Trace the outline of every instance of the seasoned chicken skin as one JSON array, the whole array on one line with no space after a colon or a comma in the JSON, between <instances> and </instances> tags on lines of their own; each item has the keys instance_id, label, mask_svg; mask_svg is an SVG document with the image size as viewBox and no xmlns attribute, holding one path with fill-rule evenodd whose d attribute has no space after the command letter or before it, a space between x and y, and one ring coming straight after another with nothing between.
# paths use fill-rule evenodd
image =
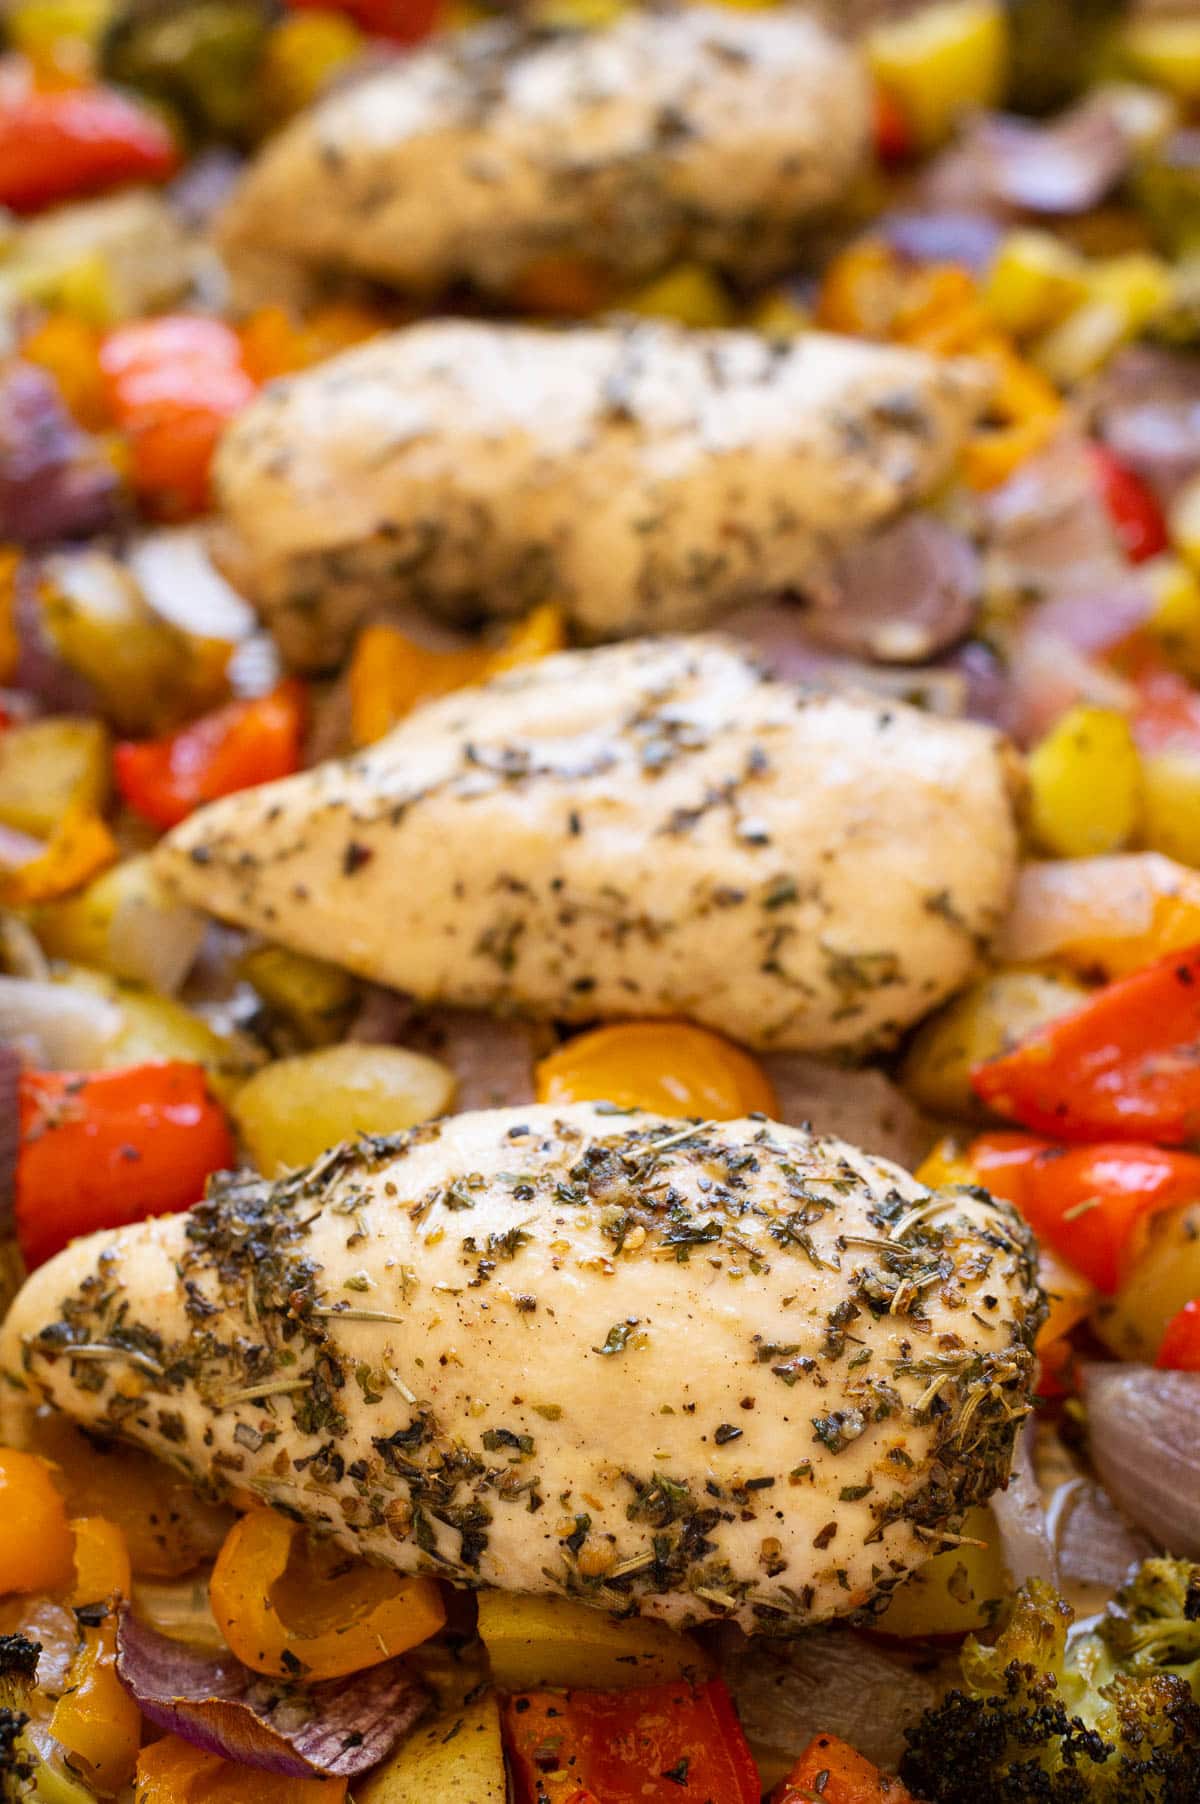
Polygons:
<instances>
[{"instance_id":1,"label":"seasoned chicken skin","mask_svg":"<svg viewBox=\"0 0 1200 1804\"><path fill-rule=\"evenodd\" d=\"M248 1174L219 1177L196 1210L80 1240L30 1278L8 1315L0 1356L6 1374L82 1423L148 1446L212 1486L250 1491L384 1564L525 1592L560 1592L684 1624L727 1616L750 1630L791 1627L864 1608L937 1548L962 1511L1004 1482L1033 1379L1032 1338L1041 1313L1029 1237L1012 1210L975 1192L930 1193L899 1169L845 1145L757 1119L698 1125L584 1104L469 1113L327 1154L317 1165L271 1185Z\"/></svg>"},{"instance_id":2,"label":"seasoned chicken skin","mask_svg":"<svg viewBox=\"0 0 1200 1804\"><path fill-rule=\"evenodd\" d=\"M1016 843L1004 745L992 731L872 699L810 694L771 679L721 638L675 638L563 654L423 707L367 752L210 804L174 831L157 851L159 871L180 894L213 913L427 1000L572 1020L686 1015L763 1049L819 1051L887 1042L963 983L1006 910L1015 871Z\"/></svg>"},{"instance_id":3,"label":"seasoned chicken skin","mask_svg":"<svg viewBox=\"0 0 1200 1804\"><path fill-rule=\"evenodd\" d=\"M651 322L559 333L514 326L440 320L381 338L270 389L233 424L217 455L214 484L225 521L218 550L234 584L256 603L290 661L306 668L335 664L363 616L390 604L418 604L448 616L511 615L554 599L584 637L600 639L704 624L740 600L819 583L828 556L924 495L947 474L984 397L977 369L910 351L814 333L784 345L747 332L691 332Z\"/></svg>"},{"instance_id":4,"label":"seasoned chicken skin","mask_svg":"<svg viewBox=\"0 0 1200 1804\"><path fill-rule=\"evenodd\" d=\"M547 37L502 24L442 40L327 99L273 139L252 166L219 225L218 239L236 274L240 257L273 254L310 267L331 267L427 294L464 279L485 290L506 292L543 259L580 259L618 279L645 276L674 259L696 257L753 278L788 266L814 216L830 212L869 159L870 90L857 54L801 13L747 14L700 6L669 13L632 10L609 30Z\"/></svg>"}]
</instances>

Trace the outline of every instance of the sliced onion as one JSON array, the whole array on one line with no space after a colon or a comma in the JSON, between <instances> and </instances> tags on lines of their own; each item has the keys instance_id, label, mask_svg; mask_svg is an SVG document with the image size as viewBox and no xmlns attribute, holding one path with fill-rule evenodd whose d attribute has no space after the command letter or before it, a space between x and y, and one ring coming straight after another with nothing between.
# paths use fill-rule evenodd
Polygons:
<instances>
[{"instance_id":1,"label":"sliced onion","mask_svg":"<svg viewBox=\"0 0 1200 1804\"><path fill-rule=\"evenodd\" d=\"M932 1126L885 1074L875 1068L849 1069L801 1054L765 1054L759 1061L777 1093L780 1121L796 1126L809 1122L817 1132L835 1135L875 1155L890 1159L911 1171L926 1156L935 1136Z\"/></svg>"},{"instance_id":2,"label":"sliced onion","mask_svg":"<svg viewBox=\"0 0 1200 1804\"><path fill-rule=\"evenodd\" d=\"M1049 124L1038 124L1010 115L983 115L969 128L965 148L974 159L987 190L994 199L1012 207L1047 215L1072 215L1089 211L1103 200L1129 168L1131 148L1113 105L1101 94L1081 103Z\"/></svg>"},{"instance_id":3,"label":"sliced onion","mask_svg":"<svg viewBox=\"0 0 1200 1804\"><path fill-rule=\"evenodd\" d=\"M247 638L257 625L253 610L218 571L212 561L203 529L196 526L180 526L145 533L131 540L124 557L147 602L161 616L191 635L233 642Z\"/></svg>"},{"instance_id":4,"label":"sliced onion","mask_svg":"<svg viewBox=\"0 0 1200 1804\"><path fill-rule=\"evenodd\" d=\"M0 372L0 538L26 546L38 546L104 531L116 523L121 486L115 468L96 440L75 425L51 376L37 366L12 359Z\"/></svg>"},{"instance_id":5,"label":"sliced onion","mask_svg":"<svg viewBox=\"0 0 1200 1804\"><path fill-rule=\"evenodd\" d=\"M1163 501L1169 503L1181 487L1200 470L1200 370L1194 357L1146 346L1129 347L1116 358L1095 387L1093 409L1101 435L1123 462L1149 483Z\"/></svg>"},{"instance_id":6,"label":"sliced onion","mask_svg":"<svg viewBox=\"0 0 1200 1804\"><path fill-rule=\"evenodd\" d=\"M1156 1545L1148 1536L1131 1526L1101 1487L1080 1476L1060 1486L1052 1498L1047 1517L1062 1580L1096 1586L1110 1595L1123 1584L1131 1569L1156 1552Z\"/></svg>"},{"instance_id":7,"label":"sliced onion","mask_svg":"<svg viewBox=\"0 0 1200 1804\"><path fill-rule=\"evenodd\" d=\"M845 1629L828 1628L781 1642L754 1640L725 1629L720 1638L721 1671L730 1689L766 1791L782 1779L815 1733L830 1733L844 1738L869 1759L885 1767L895 1767L905 1749L904 1731L936 1702L941 1690L933 1674L933 1659L927 1654L919 1661Z\"/></svg>"},{"instance_id":8,"label":"sliced onion","mask_svg":"<svg viewBox=\"0 0 1200 1804\"><path fill-rule=\"evenodd\" d=\"M875 228L897 252L917 263L953 263L980 275L987 269L1004 234L1002 225L978 211L936 210L891 213L884 215Z\"/></svg>"},{"instance_id":9,"label":"sliced onion","mask_svg":"<svg viewBox=\"0 0 1200 1804\"><path fill-rule=\"evenodd\" d=\"M160 1634L123 1606L117 1631L117 1674L148 1720L204 1749L240 1763L292 1778L353 1777L379 1763L425 1712L430 1696L401 1660L388 1661L342 1679L305 1687L257 1675L227 1652L211 1656Z\"/></svg>"},{"instance_id":10,"label":"sliced onion","mask_svg":"<svg viewBox=\"0 0 1200 1804\"><path fill-rule=\"evenodd\" d=\"M1014 1584L1020 1586L1034 1577L1056 1586L1058 1581L1055 1556L1044 1507L1033 1464L1033 1425L1028 1419L1017 1439L1007 1487L994 1493L989 1502L998 1527L1005 1564Z\"/></svg>"},{"instance_id":11,"label":"sliced onion","mask_svg":"<svg viewBox=\"0 0 1200 1804\"><path fill-rule=\"evenodd\" d=\"M1027 863L1020 871L1013 905L1003 929L997 951L1002 963L1034 963L1053 956L1065 946L1096 940L1138 938L1150 931L1158 901L1175 893L1191 874L1159 853L1131 853L1089 858Z\"/></svg>"},{"instance_id":12,"label":"sliced onion","mask_svg":"<svg viewBox=\"0 0 1200 1804\"><path fill-rule=\"evenodd\" d=\"M138 868L136 881L129 877L113 911L107 933L106 966L114 975L147 985L163 994L174 995L192 970L207 930L207 919L199 911L173 899L162 886L147 860L129 861L117 870L131 873L134 862Z\"/></svg>"},{"instance_id":13,"label":"sliced onion","mask_svg":"<svg viewBox=\"0 0 1200 1804\"><path fill-rule=\"evenodd\" d=\"M1010 660L1006 729L1022 746L1036 743L1068 708L1080 701L1129 713L1134 699L1129 685L1108 669L1084 655L1066 641L1029 630L1021 636Z\"/></svg>"},{"instance_id":14,"label":"sliced onion","mask_svg":"<svg viewBox=\"0 0 1200 1804\"><path fill-rule=\"evenodd\" d=\"M121 1009L108 999L90 991L54 982L0 976L0 1041L12 1046L36 1065L48 1069L88 1070L100 1064L108 1047L121 1031L125 1021Z\"/></svg>"},{"instance_id":15,"label":"sliced onion","mask_svg":"<svg viewBox=\"0 0 1200 1804\"><path fill-rule=\"evenodd\" d=\"M817 643L853 656L890 664L922 663L940 654L965 637L972 623L981 591L980 560L968 538L931 516L913 513L860 541L837 559L832 575L832 596L807 614L808 632Z\"/></svg>"},{"instance_id":16,"label":"sliced onion","mask_svg":"<svg viewBox=\"0 0 1200 1804\"><path fill-rule=\"evenodd\" d=\"M1070 592L1102 592L1128 575L1096 477L1094 460L1086 440L1067 432L1038 456L1025 462L1009 480L980 500L979 525L987 554L989 587L1006 587L1023 597L1051 597Z\"/></svg>"},{"instance_id":17,"label":"sliced onion","mask_svg":"<svg viewBox=\"0 0 1200 1804\"><path fill-rule=\"evenodd\" d=\"M845 657L815 644L809 630L811 616L798 605L786 602L764 602L735 611L721 622L723 628L771 674L783 681L842 691L855 688L907 702L946 717L957 717L965 711L970 681L952 664L889 667Z\"/></svg>"},{"instance_id":18,"label":"sliced onion","mask_svg":"<svg viewBox=\"0 0 1200 1804\"><path fill-rule=\"evenodd\" d=\"M1092 1461L1107 1491L1129 1520L1152 1535L1169 1553L1182 1558L1200 1559L1200 1373L1165 1371L1125 1364L1093 1363L1082 1369L1083 1391L1088 1413L1089 1445Z\"/></svg>"}]
</instances>

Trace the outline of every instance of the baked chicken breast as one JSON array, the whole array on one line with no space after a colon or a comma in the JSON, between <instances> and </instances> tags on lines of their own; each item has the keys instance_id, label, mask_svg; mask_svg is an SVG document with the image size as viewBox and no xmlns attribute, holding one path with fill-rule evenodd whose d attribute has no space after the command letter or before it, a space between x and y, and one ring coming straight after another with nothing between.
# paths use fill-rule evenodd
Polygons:
<instances>
[{"instance_id":1,"label":"baked chicken breast","mask_svg":"<svg viewBox=\"0 0 1200 1804\"><path fill-rule=\"evenodd\" d=\"M268 390L233 423L217 455L218 555L235 586L255 603L290 663L309 670L337 665L362 619L391 605L418 605L454 619L515 615L553 599L585 639L704 626L740 601L816 586L835 552L921 498L946 476L986 397L977 367L815 332L784 344L745 331L694 332L650 322L560 332L460 321L434 321L378 339Z\"/></svg>"},{"instance_id":2,"label":"baked chicken breast","mask_svg":"<svg viewBox=\"0 0 1200 1804\"><path fill-rule=\"evenodd\" d=\"M788 266L814 217L829 212L869 160L870 88L857 54L800 11L750 14L699 5L666 12L633 9L608 30L550 35L503 23L442 39L327 99L276 136L253 164L219 224L218 239L232 267L269 255L314 269L332 268L428 294L464 279L485 290L507 292L545 258L579 260L620 280L648 275L678 257L696 257L752 278Z\"/></svg>"},{"instance_id":3,"label":"baked chicken breast","mask_svg":"<svg viewBox=\"0 0 1200 1804\"><path fill-rule=\"evenodd\" d=\"M157 867L174 890L216 915L430 1001L567 1020L685 1015L762 1049L822 1051L885 1044L964 982L1006 910L1015 876L1016 841L1005 743L991 730L863 696L814 695L768 677L724 639L659 639L560 655L424 706L368 751L217 802L191 816L159 846Z\"/></svg>"},{"instance_id":4,"label":"baked chicken breast","mask_svg":"<svg viewBox=\"0 0 1200 1804\"><path fill-rule=\"evenodd\" d=\"M559 1593L684 1624L726 1617L749 1630L784 1629L866 1608L951 1537L960 1512L1004 1482L1033 1382L1032 1338L1041 1313L1028 1234L1010 1208L969 1192L930 1193L899 1169L843 1144L758 1119L699 1125L583 1104L470 1113L340 1149L274 1185L247 1174L220 1176L196 1210L79 1240L28 1280L4 1324L0 1365L28 1403L47 1401L82 1424L150 1448L218 1491L247 1490L380 1563L518 1591Z\"/></svg>"}]
</instances>

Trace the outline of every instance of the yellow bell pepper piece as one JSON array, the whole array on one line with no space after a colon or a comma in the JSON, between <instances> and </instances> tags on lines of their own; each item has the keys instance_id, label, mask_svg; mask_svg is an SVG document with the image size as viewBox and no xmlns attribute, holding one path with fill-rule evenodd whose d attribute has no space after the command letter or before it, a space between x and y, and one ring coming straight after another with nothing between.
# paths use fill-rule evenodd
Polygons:
<instances>
[{"instance_id":1,"label":"yellow bell pepper piece","mask_svg":"<svg viewBox=\"0 0 1200 1804\"><path fill-rule=\"evenodd\" d=\"M269 1773L225 1760L171 1734L146 1746L137 1758L135 1804L345 1804L347 1782L343 1779L297 1779Z\"/></svg>"},{"instance_id":2,"label":"yellow bell pepper piece","mask_svg":"<svg viewBox=\"0 0 1200 1804\"><path fill-rule=\"evenodd\" d=\"M96 1788L109 1795L132 1779L141 1737L141 1716L138 1706L116 1676L115 1602L131 1593L131 1562L123 1533L115 1523L96 1516L73 1520L75 1580L70 1602L75 1609L105 1605L108 1610L102 1621L85 1626L83 1647L71 1665L68 1686L55 1707L50 1726L51 1733Z\"/></svg>"},{"instance_id":3,"label":"yellow bell pepper piece","mask_svg":"<svg viewBox=\"0 0 1200 1804\"><path fill-rule=\"evenodd\" d=\"M1175 294L1175 278L1171 265L1164 259L1148 252L1134 251L1094 262L1088 272L1087 283L1094 300L1110 303L1122 314L1128 339L1136 337L1167 311Z\"/></svg>"},{"instance_id":4,"label":"yellow bell pepper piece","mask_svg":"<svg viewBox=\"0 0 1200 1804\"><path fill-rule=\"evenodd\" d=\"M1106 298L1092 298L1076 308L1056 326L1036 340L1028 349L1030 359L1041 373L1062 389L1070 389L1102 369L1130 335L1126 314L1121 306Z\"/></svg>"},{"instance_id":5,"label":"yellow bell pepper piece","mask_svg":"<svg viewBox=\"0 0 1200 1804\"><path fill-rule=\"evenodd\" d=\"M1188 102L1200 100L1200 20L1193 18L1148 19L1135 21L1126 27L1120 42L1124 57L1134 72Z\"/></svg>"},{"instance_id":6,"label":"yellow bell pepper piece","mask_svg":"<svg viewBox=\"0 0 1200 1804\"><path fill-rule=\"evenodd\" d=\"M1142 800L1142 769L1128 721L1118 711L1081 703L1068 710L1031 753L1028 760L1030 829L1039 846L1060 856L1079 857L1118 850L1130 841L1138 825Z\"/></svg>"},{"instance_id":7,"label":"yellow bell pepper piece","mask_svg":"<svg viewBox=\"0 0 1200 1804\"><path fill-rule=\"evenodd\" d=\"M334 72L343 67L360 54L364 41L362 34L344 12L329 9L305 10L285 16L268 37L257 79L263 113L274 122L283 122L311 105Z\"/></svg>"},{"instance_id":8,"label":"yellow bell pepper piece","mask_svg":"<svg viewBox=\"0 0 1200 1804\"><path fill-rule=\"evenodd\" d=\"M275 1512L259 1508L240 1518L230 1531L216 1560L210 1584L210 1599L214 1615L233 1653L255 1671L279 1677L295 1671L298 1660L312 1681L340 1677L379 1663L426 1641L443 1626L446 1614L437 1582L364 1565L347 1572L344 1551L308 1544L302 1528Z\"/></svg>"},{"instance_id":9,"label":"yellow bell pepper piece","mask_svg":"<svg viewBox=\"0 0 1200 1804\"><path fill-rule=\"evenodd\" d=\"M1139 576L1149 587L1153 600L1152 610L1145 624L1169 661L1190 677L1200 677L1200 578L1180 557L1165 553L1140 565Z\"/></svg>"},{"instance_id":10,"label":"yellow bell pepper piece","mask_svg":"<svg viewBox=\"0 0 1200 1804\"><path fill-rule=\"evenodd\" d=\"M26 862L0 873L0 900L9 906L24 906L53 900L73 892L116 861L119 854L115 839L102 818L86 809L72 806L64 816L48 843Z\"/></svg>"},{"instance_id":11,"label":"yellow bell pepper piece","mask_svg":"<svg viewBox=\"0 0 1200 1804\"><path fill-rule=\"evenodd\" d=\"M1181 747L1145 755L1142 762L1144 797L1143 837L1147 846L1194 868L1200 867L1200 754Z\"/></svg>"},{"instance_id":12,"label":"yellow bell pepper piece","mask_svg":"<svg viewBox=\"0 0 1200 1804\"><path fill-rule=\"evenodd\" d=\"M956 1136L946 1136L941 1139L915 1172L916 1180L932 1190L958 1185L971 1185L979 1182L978 1173L968 1160L962 1144Z\"/></svg>"},{"instance_id":13,"label":"yellow bell pepper piece","mask_svg":"<svg viewBox=\"0 0 1200 1804\"><path fill-rule=\"evenodd\" d=\"M661 1111L670 1115L732 1120L758 1111L773 1118L779 1107L774 1088L755 1058L718 1034L680 1021L640 1021L607 1026L573 1037L537 1066L535 1077L538 1102L561 1104L592 1100Z\"/></svg>"},{"instance_id":14,"label":"yellow bell pepper piece","mask_svg":"<svg viewBox=\"0 0 1200 1804\"><path fill-rule=\"evenodd\" d=\"M924 5L908 16L876 25L865 37L865 51L872 73L899 105L923 149L935 146L949 135L959 117L972 110L994 106L1002 96L1007 76L1009 44L1005 10L998 0L941 0L940 4Z\"/></svg>"},{"instance_id":15,"label":"yellow bell pepper piece","mask_svg":"<svg viewBox=\"0 0 1200 1804\"><path fill-rule=\"evenodd\" d=\"M984 303L999 330L1020 338L1051 328L1087 296L1086 265L1066 243L1049 232L1031 229L1014 231L1002 241L987 272L983 286Z\"/></svg>"},{"instance_id":16,"label":"yellow bell pepper piece","mask_svg":"<svg viewBox=\"0 0 1200 1804\"><path fill-rule=\"evenodd\" d=\"M732 323L734 312L726 292L713 274L700 265L688 264L674 268L655 281L625 298L619 305L623 310L650 317L665 318L696 329L725 327Z\"/></svg>"}]
</instances>

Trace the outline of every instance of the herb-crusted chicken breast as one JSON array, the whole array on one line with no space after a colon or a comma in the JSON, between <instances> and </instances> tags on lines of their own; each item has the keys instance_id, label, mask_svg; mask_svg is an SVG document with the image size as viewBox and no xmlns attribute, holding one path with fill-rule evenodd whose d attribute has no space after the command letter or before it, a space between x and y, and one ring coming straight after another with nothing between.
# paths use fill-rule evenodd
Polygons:
<instances>
[{"instance_id":1,"label":"herb-crusted chicken breast","mask_svg":"<svg viewBox=\"0 0 1200 1804\"><path fill-rule=\"evenodd\" d=\"M967 976L1008 905L1017 851L1005 751L993 732L877 700L810 694L768 678L724 640L680 637L563 654L425 706L367 752L220 801L192 816L158 848L159 871L176 890L213 913L429 1001L568 1019L686 1015L764 1049L816 1051L886 1042L952 992Z\"/></svg>"},{"instance_id":2,"label":"herb-crusted chicken breast","mask_svg":"<svg viewBox=\"0 0 1200 1804\"><path fill-rule=\"evenodd\" d=\"M845 1145L758 1119L700 1126L586 1104L467 1114L333 1152L275 1185L244 1174L218 1178L195 1211L77 1241L25 1284L3 1331L5 1374L83 1423L149 1447L220 1490L233 1486L298 1515L355 1551L400 1568L528 1592L560 1592L684 1624L724 1616L751 1630L790 1627L864 1608L951 1536L960 1511L1004 1482L1033 1379L1032 1337L1041 1312L1028 1234L1011 1210L974 1192L930 1193L897 1168Z\"/></svg>"},{"instance_id":3,"label":"herb-crusted chicken breast","mask_svg":"<svg viewBox=\"0 0 1200 1804\"><path fill-rule=\"evenodd\" d=\"M870 135L869 87L858 56L812 20L787 8L760 16L700 6L666 13L634 9L606 31L548 36L501 24L441 40L322 102L274 138L251 168L221 222L219 240L236 272L239 256L272 253L311 268L335 268L427 294L464 279L485 290L506 292L544 258L578 259L619 279L647 275L676 257L698 257L753 278L793 261L806 227L841 199L868 158Z\"/></svg>"},{"instance_id":4,"label":"herb-crusted chicken breast","mask_svg":"<svg viewBox=\"0 0 1200 1804\"><path fill-rule=\"evenodd\" d=\"M818 583L829 555L927 493L947 473L984 398L976 367L816 333L782 345L748 332L692 332L652 323L561 332L440 320L381 338L269 390L234 422L217 455L214 485L225 520L218 550L234 583L256 603L290 661L308 669L337 663L361 618L390 604L418 604L450 617L518 614L545 600L557 601L583 637L598 639L702 625L741 600Z\"/></svg>"}]
</instances>

